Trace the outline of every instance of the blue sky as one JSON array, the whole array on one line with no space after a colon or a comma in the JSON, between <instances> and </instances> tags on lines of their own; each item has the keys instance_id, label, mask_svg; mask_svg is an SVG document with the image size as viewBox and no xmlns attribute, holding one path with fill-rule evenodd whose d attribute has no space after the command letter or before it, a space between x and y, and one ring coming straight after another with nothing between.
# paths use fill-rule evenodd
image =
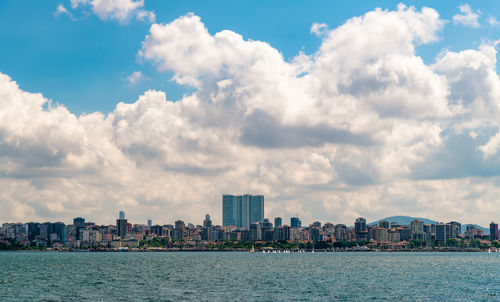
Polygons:
<instances>
[{"instance_id":1,"label":"blue sky","mask_svg":"<svg viewBox=\"0 0 500 302\"><path fill-rule=\"evenodd\" d=\"M112 20L102 21L88 9L71 11L77 21L72 21L68 15L53 16L57 6L61 4L71 10L69 1L1 1L0 6L0 39L2 43L0 50L0 71L10 75L27 91L40 92L55 102L63 104L76 114L96 111L111 112L119 101L132 102L147 89L158 89L165 90L169 99L178 101L184 93L191 93L192 89L178 85L170 81L172 73L159 73L151 64L138 60L136 55L151 24L132 19L124 25ZM301 51L313 55L322 41L310 33L312 22L325 23L331 28L337 27L353 16L359 16L377 7L393 10L400 1L360 1L350 2L326 1L146 1L144 8L155 12L158 23L167 23L189 12L199 15L211 34L227 29L240 33L246 39L265 41L281 52L286 59L291 59ZM478 47L482 40L496 40L500 35L500 26L488 26L486 20L490 16L500 16L500 7L493 1L478 1L471 4L473 9L482 11L479 20L482 25L479 29L462 26L446 26L440 34L441 41L418 47L418 54L428 63L432 63L436 55L444 48L455 50ZM442 19L451 20L453 15L458 13L458 6L465 3L458 1L409 1L403 3L419 8L427 6L437 9ZM126 79L135 70L141 70L148 79L131 86Z\"/></svg>"},{"instance_id":2,"label":"blue sky","mask_svg":"<svg viewBox=\"0 0 500 302\"><path fill-rule=\"evenodd\" d=\"M487 225L500 210L500 84L497 55L500 32L500 8L495 1L460 2L456 1L355 1L225 1L71 0L63 1L0 1L0 209L0 221L55 220L69 221L76 216L112 224L119 210L125 210L131 220L167 223L179 219L197 223L208 213L219 223L221 193L266 195L266 217L282 216L286 220L298 213L305 223L316 220L350 224L359 215L370 221L401 214L424 217L440 221L456 220Z\"/></svg>"}]
</instances>

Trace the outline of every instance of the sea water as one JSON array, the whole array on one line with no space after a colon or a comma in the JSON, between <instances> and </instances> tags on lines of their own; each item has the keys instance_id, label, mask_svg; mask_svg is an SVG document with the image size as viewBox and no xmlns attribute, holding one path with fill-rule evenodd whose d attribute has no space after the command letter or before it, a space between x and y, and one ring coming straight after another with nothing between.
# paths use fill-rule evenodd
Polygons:
<instances>
[{"instance_id":1,"label":"sea water","mask_svg":"<svg viewBox=\"0 0 500 302\"><path fill-rule=\"evenodd\" d=\"M240 252L113 253L69 252L0 252L0 301L177 301L181 300L206 301L354 301L380 300L401 301L500 301L500 253L313 253L271 254Z\"/></svg>"}]
</instances>

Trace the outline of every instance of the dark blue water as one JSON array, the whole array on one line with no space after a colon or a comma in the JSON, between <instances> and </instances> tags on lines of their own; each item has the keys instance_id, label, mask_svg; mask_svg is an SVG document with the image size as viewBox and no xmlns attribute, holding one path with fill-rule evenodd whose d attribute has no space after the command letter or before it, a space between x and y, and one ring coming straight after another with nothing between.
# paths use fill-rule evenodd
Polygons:
<instances>
[{"instance_id":1,"label":"dark blue water","mask_svg":"<svg viewBox=\"0 0 500 302\"><path fill-rule=\"evenodd\" d=\"M396 301L500 301L500 254L474 253L319 253L291 254L231 253L227 252L211 253L98 253L1 252L0 257L0 301L176 301L180 300L211 301L301 301L305 300L324 301L338 300L343 301L389 300Z\"/></svg>"}]
</instances>

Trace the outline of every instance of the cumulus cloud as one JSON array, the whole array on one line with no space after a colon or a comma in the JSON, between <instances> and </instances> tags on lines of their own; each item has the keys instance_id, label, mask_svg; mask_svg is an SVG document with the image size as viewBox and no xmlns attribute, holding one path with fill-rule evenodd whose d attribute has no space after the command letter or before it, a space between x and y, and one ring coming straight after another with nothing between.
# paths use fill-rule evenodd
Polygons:
<instances>
[{"instance_id":1,"label":"cumulus cloud","mask_svg":"<svg viewBox=\"0 0 500 302\"><path fill-rule=\"evenodd\" d=\"M141 81L145 78L142 72L140 71L134 71L128 76L127 77L127 81L132 85L133 85Z\"/></svg>"},{"instance_id":2,"label":"cumulus cloud","mask_svg":"<svg viewBox=\"0 0 500 302\"><path fill-rule=\"evenodd\" d=\"M318 37L320 37L324 35L328 32L328 25L325 23L320 23L314 22L311 27L310 32Z\"/></svg>"},{"instance_id":3,"label":"cumulus cloud","mask_svg":"<svg viewBox=\"0 0 500 302\"><path fill-rule=\"evenodd\" d=\"M153 11L140 10L137 12L137 16L136 16L139 21L143 21L151 23L154 23L156 18L156 16Z\"/></svg>"},{"instance_id":4,"label":"cumulus cloud","mask_svg":"<svg viewBox=\"0 0 500 302\"><path fill-rule=\"evenodd\" d=\"M71 0L71 5L74 10L81 7L91 6L92 11L102 20L115 20L125 24L134 15L138 20L153 23L155 20L155 16L154 12L145 10L143 9L144 5L144 0Z\"/></svg>"},{"instance_id":5,"label":"cumulus cloud","mask_svg":"<svg viewBox=\"0 0 500 302\"><path fill-rule=\"evenodd\" d=\"M477 49L442 52L430 66L415 53L416 46L436 42L445 23L434 9L398 6L396 10L378 9L348 20L342 25L323 33L320 49L311 54L300 53L290 60L285 60L280 52L265 42L246 39L237 33L225 30L211 35L199 16L188 14L166 24L152 24L138 55L162 71L173 73L177 84L194 86L195 92L176 102L168 100L164 91L148 90L133 103L120 103L107 115L97 113L75 116L61 105L55 105L41 95L25 92L7 75L0 77L0 204L19 219L46 217L66 218L82 214L96 220L111 222L119 208L132 213L131 220L171 222L178 218L198 223L206 212L220 222L220 194L254 192L266 195L266 216L292 216L298 213L306 221L316 219L347 223L359 215L375 220L385 215L410 214L443 220L456 219L466 222L482 223L500 209L497 202L500 162L495 156L499 147L498 123L500 83L496 71L496 50L494 44L485 44ZM0 219L10 218L0 212Z\"/></svg>"},{"instance_id":6,"label":"cumulus cloud","mask_svg":"<svg viewBox=\"0 0 500 302\"><path fill-rule=\"evenodd\" d=\"M479 22L478 21L479 14L481 13L479 10L473 11L469 5L468 4L464 4L464 5L459 6L460 13L453 16L452 19L455 24L460 24L465 26L469 26L475 28L479 28L480 26Z\"/></svg>"}]
</instances>

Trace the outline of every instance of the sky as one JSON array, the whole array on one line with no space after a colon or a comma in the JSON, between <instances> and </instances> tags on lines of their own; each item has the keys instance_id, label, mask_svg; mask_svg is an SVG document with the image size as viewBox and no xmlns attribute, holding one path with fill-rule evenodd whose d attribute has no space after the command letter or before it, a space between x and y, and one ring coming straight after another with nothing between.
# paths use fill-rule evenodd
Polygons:
<instances>
[{"instance_id":1,"label":"sky","mask_svg":"<svg viewBox=\"0 0 500 302\"><path fill-rule=\"evenodd\" d=\"M306 225L314 221L352 224L357 216L372 221L388 216L405 215L484 225L500 218L500 158L500 80L498 76L497 45L500 40L500 7L493 1L458 2L454 1L359 1L355 3L328 1L165 1L143 0L7 1L0 3L0 222L51 221L71 222L77 215L98 223L113 223L121 209L133 223L172 223L179 218L199 225L207 213L220 225L222 194L265 194L265 217L300 217Z\"/></svg>"}]
</instances>

